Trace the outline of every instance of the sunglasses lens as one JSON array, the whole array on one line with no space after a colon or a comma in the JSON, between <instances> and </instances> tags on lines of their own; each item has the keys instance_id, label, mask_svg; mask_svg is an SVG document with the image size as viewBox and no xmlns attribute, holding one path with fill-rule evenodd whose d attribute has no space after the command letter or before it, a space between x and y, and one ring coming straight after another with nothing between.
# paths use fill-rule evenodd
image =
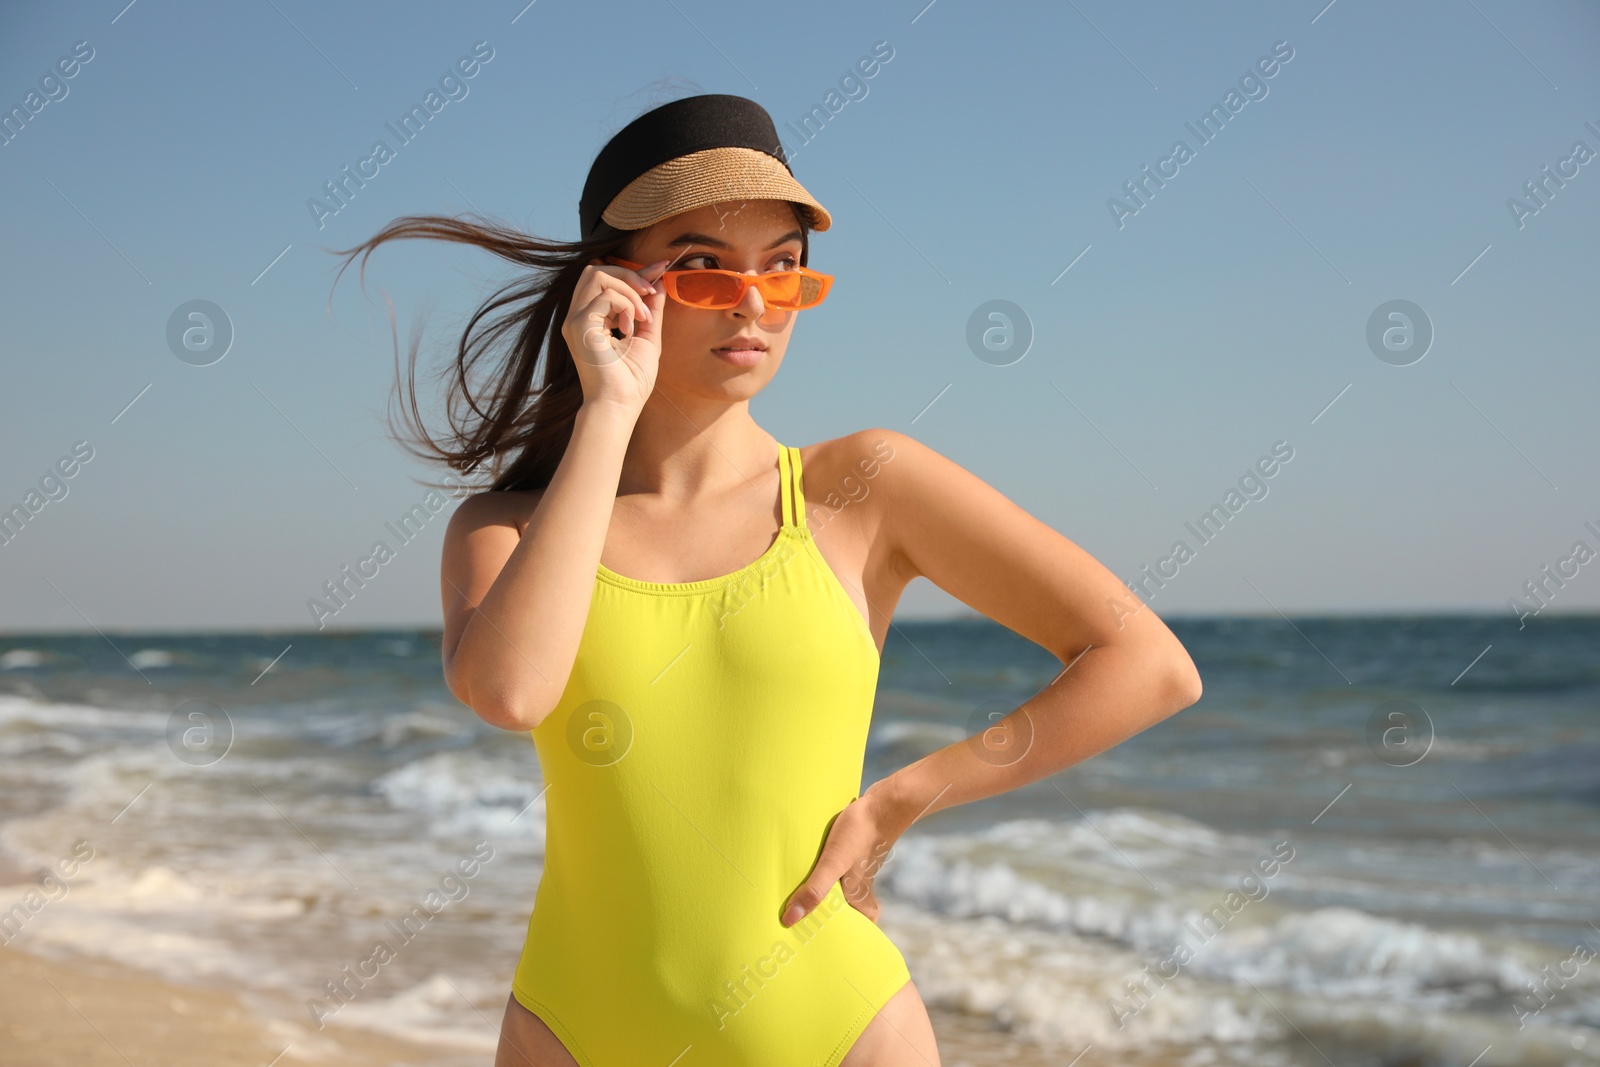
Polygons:
<instances>
[{"instance_id":1,"label":"sunglasses lens","mask_svg":"<svg viewBox=\"0 0 1600 1067\"><path fill-rule=\"evenodd\" d=\"M818 278L806 275L798 275L799 300L797 307L810 307L821 301L824 291L822 281Z\"/></svg>"},{"instance_id":2,"label":"sunglasses lens","mask_svg":"<svg viewBox=\"0 0 1600 1067\"><path fill-rule=\"evenodd\" d=\"M782 271L763 276L763 297L766 302L781 309L794 309L803 305L804 277L797 272L789 271Z\"/></svg>"},{"instance_id":3,"label":"sunglasses lens","mask_svg":"<svg viewBox=\"0 0 1600 1067\"><path fill-rule=\"evenodd\" d=\"M706 307L730 306L736 302L740 294L740 281L730 276L709 271L691 271L683 271L677 278L677 293L679 298L688 304Z\"/></svg>"},{"instance_id":4,"label":"sunglasses lens","mask_svg":"<svg viewBox=\"0 0 1600 1067\"><path fill-rule=\"evenodd\" d=\"M676 273L676 297L685 304L707 308L723 308L735 306L743 296L743 284L741 279L716 271L685 270ZM795 310L813 306L821 301L824 289L821 279L794 271L777 271L750 279L760 288L764 302L773 307L784 310Z\"/></svg>"}]
</instances>

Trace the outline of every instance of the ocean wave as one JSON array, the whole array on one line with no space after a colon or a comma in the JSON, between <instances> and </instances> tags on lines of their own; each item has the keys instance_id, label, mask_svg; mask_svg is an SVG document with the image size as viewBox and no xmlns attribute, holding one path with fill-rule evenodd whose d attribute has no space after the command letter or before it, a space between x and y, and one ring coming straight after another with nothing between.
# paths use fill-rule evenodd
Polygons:
<instances>
[{"instance_id":1,"label":"ocean wave","mask_svg":"<svg viewBox=\"0 0 1600 1067\"><path fill-rule=\"evenodd\" d=\"M1130 1020L1112 1009L1113 999L1129 999L1122 982L1138 976L1145 961L1125 947L1062 930L1022 929L994 915L960 920L897 900L885 902L879 923L907 958L920 994L929 1006L988 1018L996 1029L1062 1054L1063 1064L1089 1044L1105 1052L1127 1052L1165 1044L1199 1045L1210 1042L1233 1045L1278 1038L1286 1028L1264 1004L1251 1005L1234 991L1206 981L1167 984Z\"/></svg>"},{"instance_id":2,"label":"ocean wave","mask_svg":"<svg viewBox=\"0 0 1600 1067\"><path fill-rule=\"evenodd\" d=\"M400 713L384 716L376 738L384 748L393 748L416 741L431 741L468 735L468 727L459 717L435 713L421 709Z\"/></svg>"},{"instance_id":3,"label":"ocean wave","mask_svg":"<svg viewBox=\"0 0 1600 1067\"><path fill-rule=\"evenodd\" d=\"M493 1055L500 1041L496 1031L484 1025L485 1018L497 1020L504 1009L506 990L504 983L474 977L436 973L394 995L382 998L361 996L340 1006L326 1018L327 1024L360 1028L407 1040L469 1049Z\"/></svg>"},{"instance_id":4,"label":"ocean wave","mask_svg":"<svg viewBox=\"0 0 1600 1067\"><path fill-rule=\"evenodd\" d=\"M890 720L875 724L869 733L866 754L871 760L900 765L904 765L966 737L968 732L953 725L918 719L905 720Z\"/></svg>"},{"instance_id":5,"label":"ocean wave","mask_svg":"<svg viewBox=\"0 0 1600 1067\"><path fill-rule=\"evenodd\" d=\"M287 973L274 971L260 955L226 935L244 920L296 919L304 912L300 901L257 896L236 898L214 892L164 865L123 870L111 856L94 855L66 883L66 891L36 909L19 928L14 944L21 949L57 959L75 956L108 959L183 982L225 977L242 985L287 984L293 980ZM0 886L0 900L16 901L40 887L35 883Z\"/></svg>"},{"instance_id":6,"label":"ocean wave","mask_svg":"<svg viewBox=\"0 0 1600 1067\"><path fill-rule=\"evenodd\" d=\"M373 780L370 787L396 808L420 812L430 816L431 829L439 835L483 834L496 839L502 836L533 838L542 846L544 829L543 786L533 778L535 771L492 760L473 751L450 751L436 753L403 765Z\"/></svg>"},{"instance_id":7,"label":"ocean wave","mask_svg":"<svg viewBox=\"0 0 1600 1067\"><path fill-rule=\"evenodd\" d=\"M0 694L0 729L16 724L47 726L57 729L71 729L92 735L104 730L126 730L147 732L151 737L160 737L170 716L169 711L122 707L106 707L88 704L40 701L10 694Z\"/></svg>"},{"instance_id":8,"label":"ocean wave","mask_svg":"<svg viewBox=\"0 0 1600 1067\"><path fill-rule=\"evenodd\" d=\"M44 653L34 649L18 648L8 650L0 655L0 671L31 668L41 666L50 658Z\"/></svg>"},{"instance_id":9,"label":"ocean wave","mask_svg":"<svg viewBox=\"0 0 1600 1067\"><path fill-rule=\"evenodd\" d=\"M1151 961L1177 957L1180 944L1187 949L1186 974L1210 978L1225 986L1251 983L1331 999L1394 998L1418 1008L1447 1011L1522 996L1544 965L1559 957L1548 946L1480 933L1432 928L1347 907L1291 908L1269 893L1254 900L1224 885L1209 889L1199 882L1133 889L1108 882L1060 889L1053 871L1037 864L1053 855L1057 862L1080 862L1086 853L1073 839L1074 826L1022 819L971 834L904 836L875 882L879 890L946 919L998 921L1016 937L1047 938L1063 934L1117 945ZM1096 813L1095 821L1120 841L1131 839L1130 826L1144 825L1145 831L1171 832L1170 817L1143 819L1131 812ZM1600 1016L1600 972L1592 969L1569 984L1570 996ZM1149 869L1162 880L1169 867L1152 864ZM1211 849L1226 840L1212 833Z\"/></svg>"},{"instance_id":10,"label":"ocean wave","mask_svg":"<svg viewBox=\"0 0 1600 1067\"><path fill-rule=\"evenodd\" d=\"M0 758L12 758L53 753L63 756L77 757L89 752L89 746L75 735L53 731L30 731L9 736L0 733ZM9 767L7 773L15 773Z\"/></svg>"},{"instance_id":11,"label":"ocean wave","mask_svg":"<svg viewBox=\"0 0 1600 1067\"><path fill-rule=\"evenodd\" d=\"M1486 1014L1447 1009L1427 1011L1407 997L1335 998L1240 976L1225 979L1202 972L1186 972L1164 983L1148 977L1155 959L1122 946L1064 931L1022 930L1000 918L953 919L904 901L885 900L879 924L906 956L922 999L930 1006L987 1019L992 1029L1040 1047L1066 1063L1090 1047L1123 1063L1320 1063L1324 1062L1473 1064L1477 1067L1570 1067L1598 1060L1600 1034L1592 1027L1596 1001L1579 999L1564 1017L1537 1019L1521 1030L1509 1009ZM1304 1058L1285 1058L1286 1047L1314 1045Z\"/></svg>"}]
</instances>

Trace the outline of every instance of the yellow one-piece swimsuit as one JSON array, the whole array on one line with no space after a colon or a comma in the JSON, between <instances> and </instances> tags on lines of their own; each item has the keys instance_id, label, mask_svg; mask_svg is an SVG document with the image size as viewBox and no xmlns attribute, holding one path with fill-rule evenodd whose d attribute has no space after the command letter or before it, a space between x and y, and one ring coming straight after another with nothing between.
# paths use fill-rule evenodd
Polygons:
<instances>
[{"instance_id":1,"label":"yellow one-piece swimsuit","mask_svg":"<svg viewBox=\"0 0 1600 1067\"><path fill-rule=\"evenodd\" d=\"M773 544L756 561L722 577L682 583L638 581L599 566L589 614L568 684L558 705L531 733L546 786L546 858L513 984L513 996L552 1030L582 1067L836 1067L874 1015L911 978L904 957L885 933L847 901L839 882L803 921L786 929L778 919L815 864L834 816L858 796L880 657L864 618L820 553L806 523L799 448L780 445L778 458L783 523Z\"/></svg>"}]
</instances>

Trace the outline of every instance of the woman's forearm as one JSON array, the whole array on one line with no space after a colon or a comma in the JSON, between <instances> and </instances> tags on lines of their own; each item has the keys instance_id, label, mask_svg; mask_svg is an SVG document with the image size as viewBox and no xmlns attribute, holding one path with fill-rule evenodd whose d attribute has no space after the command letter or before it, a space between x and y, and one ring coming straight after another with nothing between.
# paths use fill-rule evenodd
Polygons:
<instances>
[{"instance_id":1,"label":"woman's forearm","mask_svg":"<svg viewBox=\"0 0 1600 1067\"><path fill-rule=\"evenodd\" d=\"M862 796L878 807L880 823L893 841L914 822L933 812L1020 788L1098 754L1197 701L1199 679L1185 653L1176 659L1165 649L1155 651L1135 643L1093 647L1076 658L1056 679L1010 714L989 724L983 732L946 746L872 784Z\"/></svg>"}]
</instances>

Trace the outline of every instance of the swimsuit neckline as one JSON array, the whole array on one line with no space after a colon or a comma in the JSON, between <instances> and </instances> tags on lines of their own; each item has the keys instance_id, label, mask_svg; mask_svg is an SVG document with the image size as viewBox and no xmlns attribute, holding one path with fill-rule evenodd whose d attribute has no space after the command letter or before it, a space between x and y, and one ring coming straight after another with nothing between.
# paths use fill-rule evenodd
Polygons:
<instances>
[{"instance_id":1,"label":"swimsuit neckline","mask_svg":"<svg viewBox=\"0 0 1600 1067\"><path fill-rule=\"evenodd\" d=\"M686 582L657 582L634 578L616 572L602 564L597 564L597 580L638 592L667 595L688 595L712 592L739 581L765 565L793 538L803 543L810 540L811 531L805 521L799 449L778 442L777 468L779 473L780 493L779 499L780 527L772 543L753 561L731 572L710 578Z\"/></svg>"},{"instance_id":2,"label":"swimsuit neckline","mask_svg":"<svg viewBox=\"0 0 1600 1067\"><path fill-rule=\"evenodd\" d=\"M805 536L810 531L787 524L782 525L772 543L757 559L730 573L710 578L686 582L669 583L643 580L622 575L599 563L597 577L612 584L631 589L647 592L669 594L691 594L715 590L739 580L762 566L776 554L790 538Z\"/></svg>"}]
</instances>

